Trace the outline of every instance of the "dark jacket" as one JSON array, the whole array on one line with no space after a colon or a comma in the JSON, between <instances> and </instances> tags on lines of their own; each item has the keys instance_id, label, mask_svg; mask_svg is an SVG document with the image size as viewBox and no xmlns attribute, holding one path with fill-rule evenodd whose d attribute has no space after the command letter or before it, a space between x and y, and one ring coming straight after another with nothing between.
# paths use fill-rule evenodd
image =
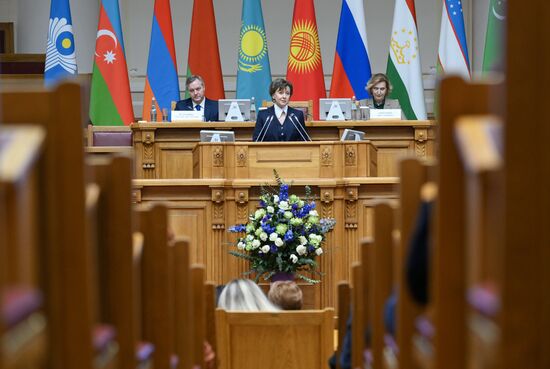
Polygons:
<instances>
[{"instance_id":1,"label":"dark jacket","mask_svg":"<svg viewBox=\"0 0 550 369\"><path fill-rule=\"evenodd\" d=\"M205 121L218 121L218 100L211 100L205 97L204 112ZM176 105L175 110L194 110L194 105L191 98L186 99L178 101Z\"/></svg>"},{"instance_id":2,"label":"dark jacket","mask_svg":"<svg viewBox=\"0 0 550 369\"><path fill-rule=\"evenodd\" d=\"M305 122L303 112L294 108L288 107L287 114L283 125L281 125L277 117L276 118L274 107L273 107L260 111L257 116L256 124L253 135L253 141L263 142L264 141L309 141L311 140L305 129Z\"/></svg>"}]
</instances>

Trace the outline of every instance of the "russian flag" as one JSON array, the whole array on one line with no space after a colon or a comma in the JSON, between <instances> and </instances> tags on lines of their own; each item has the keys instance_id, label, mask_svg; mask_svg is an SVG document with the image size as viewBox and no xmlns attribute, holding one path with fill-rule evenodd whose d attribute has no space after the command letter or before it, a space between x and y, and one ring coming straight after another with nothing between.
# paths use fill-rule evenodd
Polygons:
<instances>
[{"instance_id":1,"label":"russian flag","mask_svg":"<svg viewBox=\"0 0 550 369\"><path fill-rule=\"evenodd\" d=\"M330 92L330 97L345 97L350 98L354 96L358 99L364 99L369 97L368 92L364 90L367 83L371 77L371 69L367 41L363 2L362 0L343 0L337 41L334 62L333 74Z\"/></svg>"},{"instance_id":2,"label":"russian flag","mask_svg":"<svg viewBox=\"0 0 550 369\"><path fill-rule=\"evenodd\" d=\"M462 4L462 0L443 0L442 13L440 36L438 51L438 73L445 74L456 74L468 79L470 79L470 67L463 15Z\"/></svg>"},{"instance_id":3,"label":"russian flag","mask_svg":"<svg viewBox=\"0 0 550 369\"><path fill-rule=\"evenodd\" d=\"M157 122L162 120L161 110L166 108L170 115L171 109L171 102L180 100L178 76L172 24L170 4L170 0L155 0L153 19L152 23L151 36L146 79L145 83L142 118L150 120L150 113L152 98L155 97L157 110Z\"/></svg>"}]
</instances>

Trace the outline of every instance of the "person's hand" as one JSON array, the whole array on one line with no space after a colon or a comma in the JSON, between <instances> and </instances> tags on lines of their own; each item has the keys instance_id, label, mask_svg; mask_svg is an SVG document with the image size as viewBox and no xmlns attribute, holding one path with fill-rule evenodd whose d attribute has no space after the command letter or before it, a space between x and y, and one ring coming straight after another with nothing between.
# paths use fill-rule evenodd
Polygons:
<instances>
[{"instance_id":1,"label":"person's hand","mask_svg":"<svg viewBox=\"0 0 550 369\"><path fill-rule=\"evenodd\" d=\"M203 359L205 364L205 368L208 369L212 369L214 368L215 360L215 353L211 345L206 341L204 341L203 348L203 353L204 357Z\"/></svg>"}]
</instances>

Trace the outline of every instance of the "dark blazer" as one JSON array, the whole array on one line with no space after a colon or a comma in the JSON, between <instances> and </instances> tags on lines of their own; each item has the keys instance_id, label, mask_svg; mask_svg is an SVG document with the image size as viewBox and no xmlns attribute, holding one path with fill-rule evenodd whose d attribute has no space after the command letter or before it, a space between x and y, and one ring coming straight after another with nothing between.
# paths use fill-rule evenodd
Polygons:
<instances>
[{"instance_id":1,"label":"dark blazer","mask_svg":"<svg viewBox=\"0 0 550 369\"><path fill-rule=\"evenodd\" d=\"M311 140L305 129L305 122L303 112L294 108L288 107L287 115L283 124L281 125L278 119L275 115L276 114L273 106L261 111L257 115L256 123L253 135L253 141L263 142L264 141L309 141Z\"/></svg>"},{"instance_id":2,"label":"dark blazer","mask_svg":"<svg viewBox=\"0 0 550 369\"><path fill-rule=\"evenodd\" d=\"M205 121L219 121L218 114L218 100L211 100L205 97L204 112ZM194 110L194 105L191 98L186 98L188 99L178 101L176 105L175 110Z\"/></svg>"}]
</instances>

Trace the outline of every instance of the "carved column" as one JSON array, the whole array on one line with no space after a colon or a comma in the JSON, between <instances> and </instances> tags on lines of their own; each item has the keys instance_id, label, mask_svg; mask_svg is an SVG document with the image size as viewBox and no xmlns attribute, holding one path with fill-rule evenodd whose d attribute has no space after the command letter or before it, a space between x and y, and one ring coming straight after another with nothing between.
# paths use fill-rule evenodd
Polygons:
<instances>
[{"instance_id":1,"label":"carved column","mask_svg":"<svg viewBox=\"0 0 550 369\"><path fill-rule=\"evenodd\" d=\"M212 188L211 197L212 204L211 207L211 222L212 230L211 234L212 240L211 245L212 249L207 251L206 267L208 272L207 276L221 276L223 272L223 266L225 263L227 254L224 240L225 232L225 193L223 188Z\"/></svg>"},{"instance_id":2,"label":"carved column","mask_svg":"<svg viewBox=\"0 0 550 369\"><path fill-rule=\"evenodd\" d=\"M415 153L417 157L421 158L425 158L427 155L427 147L426 149L427 144L428 132L427 128L416 128L415 131Z\"/></svg>"},{"instance_id":3,"label":"carved column","mask_svg":"<svg viewBox=\"0 0 550 369\"><path fill-rule=\"evenodd\" d=\"M245 224L248 222L249 214L249 193L248 189L235 189L235 198L236 212L235 214L236 224ZM235 259L233 264L236 271L235 277L242 275L242 273L250 269L249 262L243 259L232 258ZM231 241L235 242L237 237L233 236ZM231 249L237 249L232 247Z\"/></svg>"},{"instance_id":4,"label":"carved column","mask_svg":"<svg viewBox=\"0 0 550 369\"><path fill-rule=\"evenodd\" d=\"M323 247L325 253L318 259L320 266L320 271L324 273L322 277L322 283L327 287L319 289L320 293L321 307L336 306L335 302L336 300L336 285L338 276L337 263L341 258L337 257L338 251L342 249L342 245L336 245L334 241L335 237L333 232L329 232L327 236L325 243ZM321 218L334 218L334 188L320 188L320 208L317 209Z\"/></svg>"},{"instance_id":5,"label":"carved column","mask_svg":"<svg viewBox=\"0 0 550 369\"><path fill-rule=\"evenodd\" d=\"M143 134L144 139L142 143L143 148L142 155L142 159L143 179L156 179L156 169L154 144L155 142L155 131L144 131Z\"/></svg>"},{"instance_id":6,"label":"carved column","mask_svg":"<svg viewBox=\"0 0 550 369\"><path fill-rule=\"evenodd\" d=\"M345 237L346 243L344 251L345 259L351 262L359 260L358 251L357 229L358 225L358 208L357 210L358 191L358 187L347 187L345 190L345 206L344 210L345 228Z\"/></svg>"}]
</instances>

